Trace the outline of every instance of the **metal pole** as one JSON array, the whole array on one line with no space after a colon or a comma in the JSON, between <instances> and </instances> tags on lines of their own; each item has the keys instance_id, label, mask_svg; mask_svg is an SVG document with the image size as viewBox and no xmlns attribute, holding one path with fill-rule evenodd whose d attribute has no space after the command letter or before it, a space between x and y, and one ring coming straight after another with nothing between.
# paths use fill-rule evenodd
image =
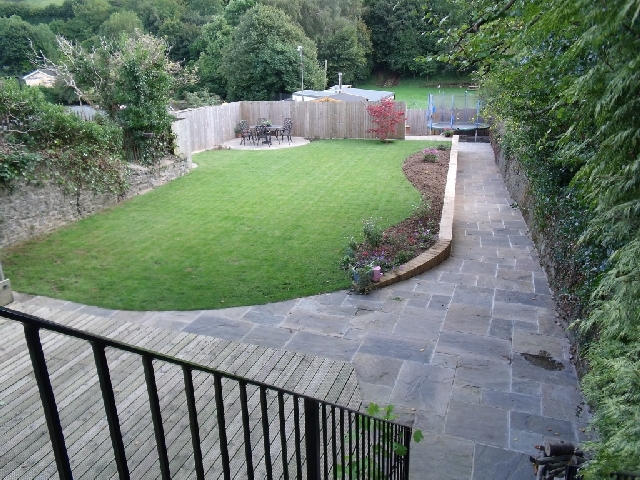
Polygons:
<instances>
[{"instance_id":1,"label":"metal pole","mask_svg":"<svg viewBox=\"0 0 640 480\"><path fill-rule=\"evenodd\" d=\"M301 76L301 92L302 98L304 101L304 93L303 95L304 89L304 75L303 54L303 47L298 45L297 50L299 51L300 55Z\"/></svg>"},{"instance_id":2,"label":"metal pole","mask_svg":"<svg viewBox=\"0 0 640 480\"><path fill-rule=\"evenodd\" d=\"M451 126L451 129L453 129L454 121L454 113L455 103L455 99L454 95L452 95L451 114L451 118L450 122Z\"/></svg>"},{"instance_id":3,"label":"metal pole","mask_svg":"<svg viewBox=\"0 0 640 480\"><path fill-rule=\"evenodd\" d=\"M307 468L307 479L312 480L318 480L321 478L320 473L320 442L319 419L319 406L316 400L304 398L305 432L305 448Z\"/></svg>"}]
</instances>

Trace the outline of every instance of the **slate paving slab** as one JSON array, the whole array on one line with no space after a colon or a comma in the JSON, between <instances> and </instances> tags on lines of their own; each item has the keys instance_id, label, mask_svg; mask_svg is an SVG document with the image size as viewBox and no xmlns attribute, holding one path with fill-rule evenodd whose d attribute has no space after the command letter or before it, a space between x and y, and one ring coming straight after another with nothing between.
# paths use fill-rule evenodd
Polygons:
<instances>
[{"instance_id":1,"label":"slate paving slab","mask_svg":"<svg viewBox=\"0 0 640 480\"><path fill-rule=\"evenodd\" d=\"M489 445L477 444L474 457L473 473L473 480L511 480L534 479L533 468L529 460L528 455L501 448L497 448Z\"/></svg>"},{"instance_id":2,"label":"slate paving slab","mask_svg":"<svg viewBox=\"0 0 640 480\"><path fill-rule=\"evenodd\" d=\"M509 439L509 412L503 409L456 400L451 400L448 408L445 426L445 433L451 435L496 446L507 447Z\"/></svg>"},{"instance_id":3,"label":"slate paving slab","mask_svg":"<svg viewBox=\"0 0 640 480\"><path fill-rule=\"evenodd\" d=\"M425 412L433 412L443 416L447 411L455 372L451 369L422 364L414 362L405 362L399 373L391 399L393 405L412 407Z\"/></svg>"},{"instance_id":4,"label":"slate paving slab","mask_svg":"<svg viewBox=\"0 0 640 480\"><path fill-rule=\"evenodd\" d=\"M423 441L412 448L411 455L411 472L410 479L421 480L457 480L471 477L473 465L474 449L473 442L447 435L428 435Z\"/></svg>"}]
</instances>

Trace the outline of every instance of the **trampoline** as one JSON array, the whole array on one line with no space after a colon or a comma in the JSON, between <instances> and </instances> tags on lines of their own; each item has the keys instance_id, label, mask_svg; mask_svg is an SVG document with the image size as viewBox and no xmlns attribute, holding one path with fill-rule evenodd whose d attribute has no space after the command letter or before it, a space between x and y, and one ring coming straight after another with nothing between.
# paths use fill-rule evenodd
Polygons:
<instances>
[{"instance_id":1,"label":"trampoline","mask_svg":"<svg viewBox=\"0 0 640 480\"><path fill-rule=\"evenodd\" d=\"M446 122L436 122L431 124L431 128L437 130L469 131L484 129L490 128L488 124L483 122L474 123L466 122L455 123Z\"/></svg>"},{"instance_id":2,"label":"trampoline","mask_svg":"<svg viewBox=\"0 0 640 480\"><path fill-rule=\"evenodd\" d=\"M482 119L480 114L481 110L480 100L476 101L475 108L468 108L467 97L465 90L464 108L456 108L456 100L454 95L452 95L450 108L444 107L445 99L444 94L438 103L436 99L431 93L428 97L428 108L426 114L426 119L428 127L433 130L438 130L442 131L449 130L463 134L466 132L475 132L476 137L479 130L482 131L489 129L489 124Z\"/></svg>"}]
</instances>

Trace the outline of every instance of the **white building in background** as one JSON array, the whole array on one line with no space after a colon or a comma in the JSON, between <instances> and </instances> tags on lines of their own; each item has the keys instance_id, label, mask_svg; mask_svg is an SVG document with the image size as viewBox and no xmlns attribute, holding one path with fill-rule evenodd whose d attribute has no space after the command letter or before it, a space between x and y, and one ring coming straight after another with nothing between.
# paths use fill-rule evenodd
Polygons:
<instances>
[{"instance_id":1,"label":"white building in background","mask_svg":"<svg viewBox=\"0 0 640 480\"><path fill-rule=\"evenodd\" d=\"M25 82L27 86L39 86L52 87L56 81L57 75L52 70L46 69L38 69L33 71L22 77Z\"/></svg>"},{"instance_id":2,"label":"white building in background","mask_svg":"<svg viewBox=\"0 0 640 480\"><path fill-rule=\"evenodd\" d=\"M320 91L310 90L298 91L292 93L292 100L297 101L379 101L386 98L394 100L395 96L394 92L385 91L369 90L354 88L350 85L335 85L329 89Z\"/></svg>"}]
</instances>

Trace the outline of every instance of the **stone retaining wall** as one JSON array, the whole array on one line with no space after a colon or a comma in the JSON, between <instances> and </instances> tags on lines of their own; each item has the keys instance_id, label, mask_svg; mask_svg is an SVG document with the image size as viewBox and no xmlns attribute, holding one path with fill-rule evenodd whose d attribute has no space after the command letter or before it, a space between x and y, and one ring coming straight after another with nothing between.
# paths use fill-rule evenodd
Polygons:
<instances>
[{"instance_id":1,"label":"stone retaining wall","mask_svg":"<svg viewBox=\"0 0 640 480\"><path fill-rule=\"evenodd\" d=\"M191 165L185 158L171 157L150 168L137 165L130 165L130 188L122 199L112 195L95 194L88 191L82 193L80 197L80 213L76 205L76 196L65 196L60 188L51 181L16 184L12 192L0 189L0 246L8 246L51 231L104 209L121 201L147 192L187 173Z\"/></svg>"}]
</instances>

